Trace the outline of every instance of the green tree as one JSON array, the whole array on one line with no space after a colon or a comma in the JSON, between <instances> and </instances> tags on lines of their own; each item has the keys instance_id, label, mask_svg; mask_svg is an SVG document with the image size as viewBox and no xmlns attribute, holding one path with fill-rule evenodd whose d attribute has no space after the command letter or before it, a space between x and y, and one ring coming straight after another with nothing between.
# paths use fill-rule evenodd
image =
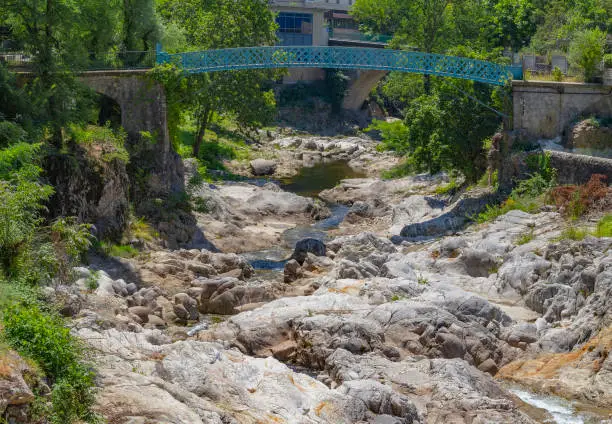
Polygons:
<instances>
[{"instance_id":1,"label":"green tree","mask_svg":"<svg viewBox=\"0 0 612 424\"><path fill-rule=\"evenodd\" d=\"M36 164L41 145L20 143L0 151L0 274L12 278L22 277L30 272L31 245L34 241L37 227L42 223L41 213L44 201L48 200L53 191L50 186L41 185L37 180L41 170Z\"/></svg>"},{"instance_id":2,"label":"green tree","mask_svg":"<svg viewBox=\"0 0 612 424\"><path fill-rule=\"evenodd\" d=\"M453 25L453 8L458 6L465 0L356 0L351 12L365 29L373 32L394 33L396 45L408 45L426 52L443 52L452 41Z\"/></svg>"},{"instance_id":3,"label":"green tree","mask_svg":"<svg viewBox=\"0 0 612 424\"><path fill-rule=\"evenodd\" d=\"M0 7L3 11L5 21L10 27L13 35L33 58L32 64L35 77L29 81L24 90L28 99L29 114L37 121L50 130L52 143L59 147L63 141L62 129L70 122L89 119L92 112L90 94L72 77L72 70L82 68L89 59L89 50L94 49L100 51L110 47L114 37L104 34L114 32L114 28L106 26L112 23L113 2L108 3L95 0L91 2L75 2L71 0L24 0L20 1L0 0Z\"/></svg>"},{"instance_id":4,"label":"green tree","mask_svg":"<svg viewBox=\"0 0 612 424\"><path fill-rule=\"evenodd\" d=\"M151 50L155 48L155 43L159 41L161 36L161 27L156 12L156 5L154 0L123 0L122 10L123 12L123 49L129 51Z\"/></svg>"},{"instance_id":5,"label":"green tree","mask_svg":"<svg viewBox=\"0 0 612 424\"><path fill-rule=\"evenodd\" d=\"M528 44L537 27L536 24L536 12L535 7L531 0L500 0L494 5L492 18L497 31L497 35L502 45L510 47L515 51Z\"/></svg>"},{"instance_id":6,"label":"green tree","mask_svg":"<svg viewBox=\"0 0 612 424\"><path fill-rule=\"evenodd\" d=\"M454 24L453 13L454 8L458 8L466 0L357 0L351 11L366 31L391 33L395 34L391 44L396 47L416 48L427 53L436 52L443 53L451 46L457 44L459 37ZM430 93L430 75L423 75L425 93Z\"/></svg>"},{"instance_id":7,"label":"green tree","mask_svg":"<svg viewBox=\"0 0 612 424\"><path fill-rule=\"evenodd\" d=\"M192 113L197 127L193 149L194 156L198 157L206 130L215 115L226 115L235 118L241 127L246 128L264 125L272 119L275 106L274 97L271 91L263 89L266 81L275 78L277 72L266 70L257 70L213 73L209 74L185 75L165 67L165 74L157 77L173 87L167 91L175 90L168 99L179 108L186 108ZM172 24L179 27L188 44L185 48L197 50L264 45L273 45L276 40L274 14L270 11L267 0L197 0L175 1L167 0L163 4L162 16L167 16L166 26ZM169 9L173 13L165 13Z\"/></svg>"},{"instance_id":8,"label":"green tree","mask_svg":"<svg viewBox=\"0 0 612 424\"><path fill-rule=\"evenodd\" d=\"M603 58L605 45L606 34L602 31L598 29L591 29L578 32L571 41L569 55L570 64L579 68L584 75L585 81L590 82L597 76L599 70L598 67Z\"/></svg>"},{"instance_id":9,"label":"green tree","mask_svg":"<svg viewBox=\"0 0 612 424\"><path fill-rule=\"evenodd\" d=\"M539 2L536 13L538 26L530 47L541 54L560 49L566 52L567 48L565 41L573 39L576 34L584 30L598 28L605 32L612 32L612 0L578 0L570 2L566 0L548 0Z\"/></svg>"},{"instance_id":10,"label":"green tree","mask_svg":"<svg viewBox=\"0 0 612 424\"><path fill-rule=\"evenodd\" d=\"M487 99L491 101L492 89L484 84L446 78L433 78L432 94L420 96L410 101L403 123L377 123L373 128L381 131L384 146L406 156L409 165L414 171L435 173L444 170L459 170L469 183L476 181L486 169L484 141L498 129L502 119L474 99Z\"/></svg>"}]
</instances>

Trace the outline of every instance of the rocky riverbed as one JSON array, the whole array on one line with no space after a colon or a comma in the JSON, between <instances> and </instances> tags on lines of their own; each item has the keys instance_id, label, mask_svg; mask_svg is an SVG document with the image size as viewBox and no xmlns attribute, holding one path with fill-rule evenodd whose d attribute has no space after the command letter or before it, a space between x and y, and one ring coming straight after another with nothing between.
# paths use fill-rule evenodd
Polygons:
<instances>
[{"instance_id":1,"label":"rocky riverbed","mask_svg":"<svg viewBox=\"0 0 612 424\"><path fill-rule=\"evenodd\" d=\"M612 422L612 268L612 239L588 237L581 241L555 241L566 224L558 213L551 210L535 214L513 211L488 224L459 226L460 214L477 202L472 195L455 198L435 196L435 188L448 181L445 176L416 176L386 182L374 176L389 158L376 152L373 141L345 140L321 138L314 140L277 140L280 150L272 180L200 185L192 189L201 206L196 214L199 228L218 251L195 248L151 251L137 258L99 261L77 270L77 284L47 290L48 300L62 304L62 313L73 318L73 330L90 347L99 375L98 411L111 423L220 423L477 423ZM305 150L316 152L322 161L330 151L333 161L342 160L364 177L341 181L336 187L322 191L317 199L282 190L282 176L296 175L282 158L288 155L305 163ZM257 271L257 252L277 252L278 270L266 273ZM558 405L548 395L560 396L572 421L562 421L549 405ZM311 141L327 147L311 149ZM97 289L91 290L90 280L97 280Z\"/></svg>"}]
</instances>

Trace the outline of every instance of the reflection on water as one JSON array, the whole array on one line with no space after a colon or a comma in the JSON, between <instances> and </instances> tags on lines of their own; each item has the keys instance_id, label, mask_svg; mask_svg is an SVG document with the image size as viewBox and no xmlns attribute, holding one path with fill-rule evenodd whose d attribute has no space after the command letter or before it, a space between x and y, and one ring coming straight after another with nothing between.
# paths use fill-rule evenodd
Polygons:
<instances>
[{"instance_id":1,"label":"reflection on water","mask_svg":"<svg viewBox=\"0 0 612 424\"><path fill-rule=\"evenodd\" d=\"M298 174L294 176L281 181L281 186L283 190L307 197L315 197L323 190L335 187L341 180L349 178L359 178L365 176L351 168L346 161L336 161L335 162L319 163L311 167L303 167Z\"/></svg>"},{"instance_id":2,"label":"reflection on water","mask_svg":"<svg viewBox=\"0 0 612 424\"><path fill-rule=\"evenodd\" d=\"M264 270L283 270L285 264L292 251L281 247L277 247L275 248L241 254L255 269Z\"/></svg>"}]
</instances>

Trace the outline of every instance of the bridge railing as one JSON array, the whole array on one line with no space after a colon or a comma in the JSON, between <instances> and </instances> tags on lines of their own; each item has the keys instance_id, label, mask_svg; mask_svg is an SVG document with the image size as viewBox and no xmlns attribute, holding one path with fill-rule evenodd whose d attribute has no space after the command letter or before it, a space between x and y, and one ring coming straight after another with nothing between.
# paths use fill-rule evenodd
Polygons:
<instances>
[{"instance_id":1,"label":"bridge railing","mask_svg":"<svg viewBox=\"0 0 612 424\"><path fill-rule=\"evenodd\" d=\"M389 35L375 34L371 34L360 32L344 32L336 31L332 28L330 28L329 33L329 38L335 40L346 41L365 42L372 43L387 44L391 41L393 37Z\"/></svg>"},{"instance_id":2,"label":"bridge railing","mask_svg":"<svg viewBox=\"0 0 612 424\"><path fill-rule=\"evenodd\" d=\"M347 69L360 69L410 72L467 79L503 86L509 79L521 77L522 69L468 58L418 52L357 47L335 47L301 46L299 47L256 47L223 49L173 54L158 51L157 63L174 63L183 68L186 72L195 73L248 69L309 67Z\"/></svg>"},{"instance_id":3,"label":"bridge railing","mask_svg":"<svg viewBox=\"0 0 612 424\"><path fill-rule=\"evenodd\" d=\"M81 62L72 63L68 66L72 69L86 71L105 70L120 70L143 69L149 69L155 66L156 62L156 51L122 51L99 54L95 53L89 53L87 58ZM0 52L0 63L12 68L26 71L34 69L35 65L35 58L30 54L23 52ZM66 64L61 62L57 63L61 66Z\"/></svg>"}]
</instances>

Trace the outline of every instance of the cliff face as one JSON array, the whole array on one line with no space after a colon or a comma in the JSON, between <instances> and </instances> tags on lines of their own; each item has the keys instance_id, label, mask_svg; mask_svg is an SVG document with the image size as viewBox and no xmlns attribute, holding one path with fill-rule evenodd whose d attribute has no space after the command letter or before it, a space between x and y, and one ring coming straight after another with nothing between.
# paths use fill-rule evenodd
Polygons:
<instances>
[{"instance_id":1,"label":"cliff face","mask_svg":"<svg viewBox=\"0 0 612 424\"><path fill-rule=\"evenodd\" d=\"M129 191L130 183L126 169L126 161L114 153L111 147L100 144L93 144L88 146L72 146L70 153L50 152L45 159L43 166L50 184L55 187L55 193L49 204L49 213L51 217L64 216L77 216L80 222L92 223L95 227L95 233L98 238L119 239L127 226L129 214Z\"/></svg>"}]
</instances>

